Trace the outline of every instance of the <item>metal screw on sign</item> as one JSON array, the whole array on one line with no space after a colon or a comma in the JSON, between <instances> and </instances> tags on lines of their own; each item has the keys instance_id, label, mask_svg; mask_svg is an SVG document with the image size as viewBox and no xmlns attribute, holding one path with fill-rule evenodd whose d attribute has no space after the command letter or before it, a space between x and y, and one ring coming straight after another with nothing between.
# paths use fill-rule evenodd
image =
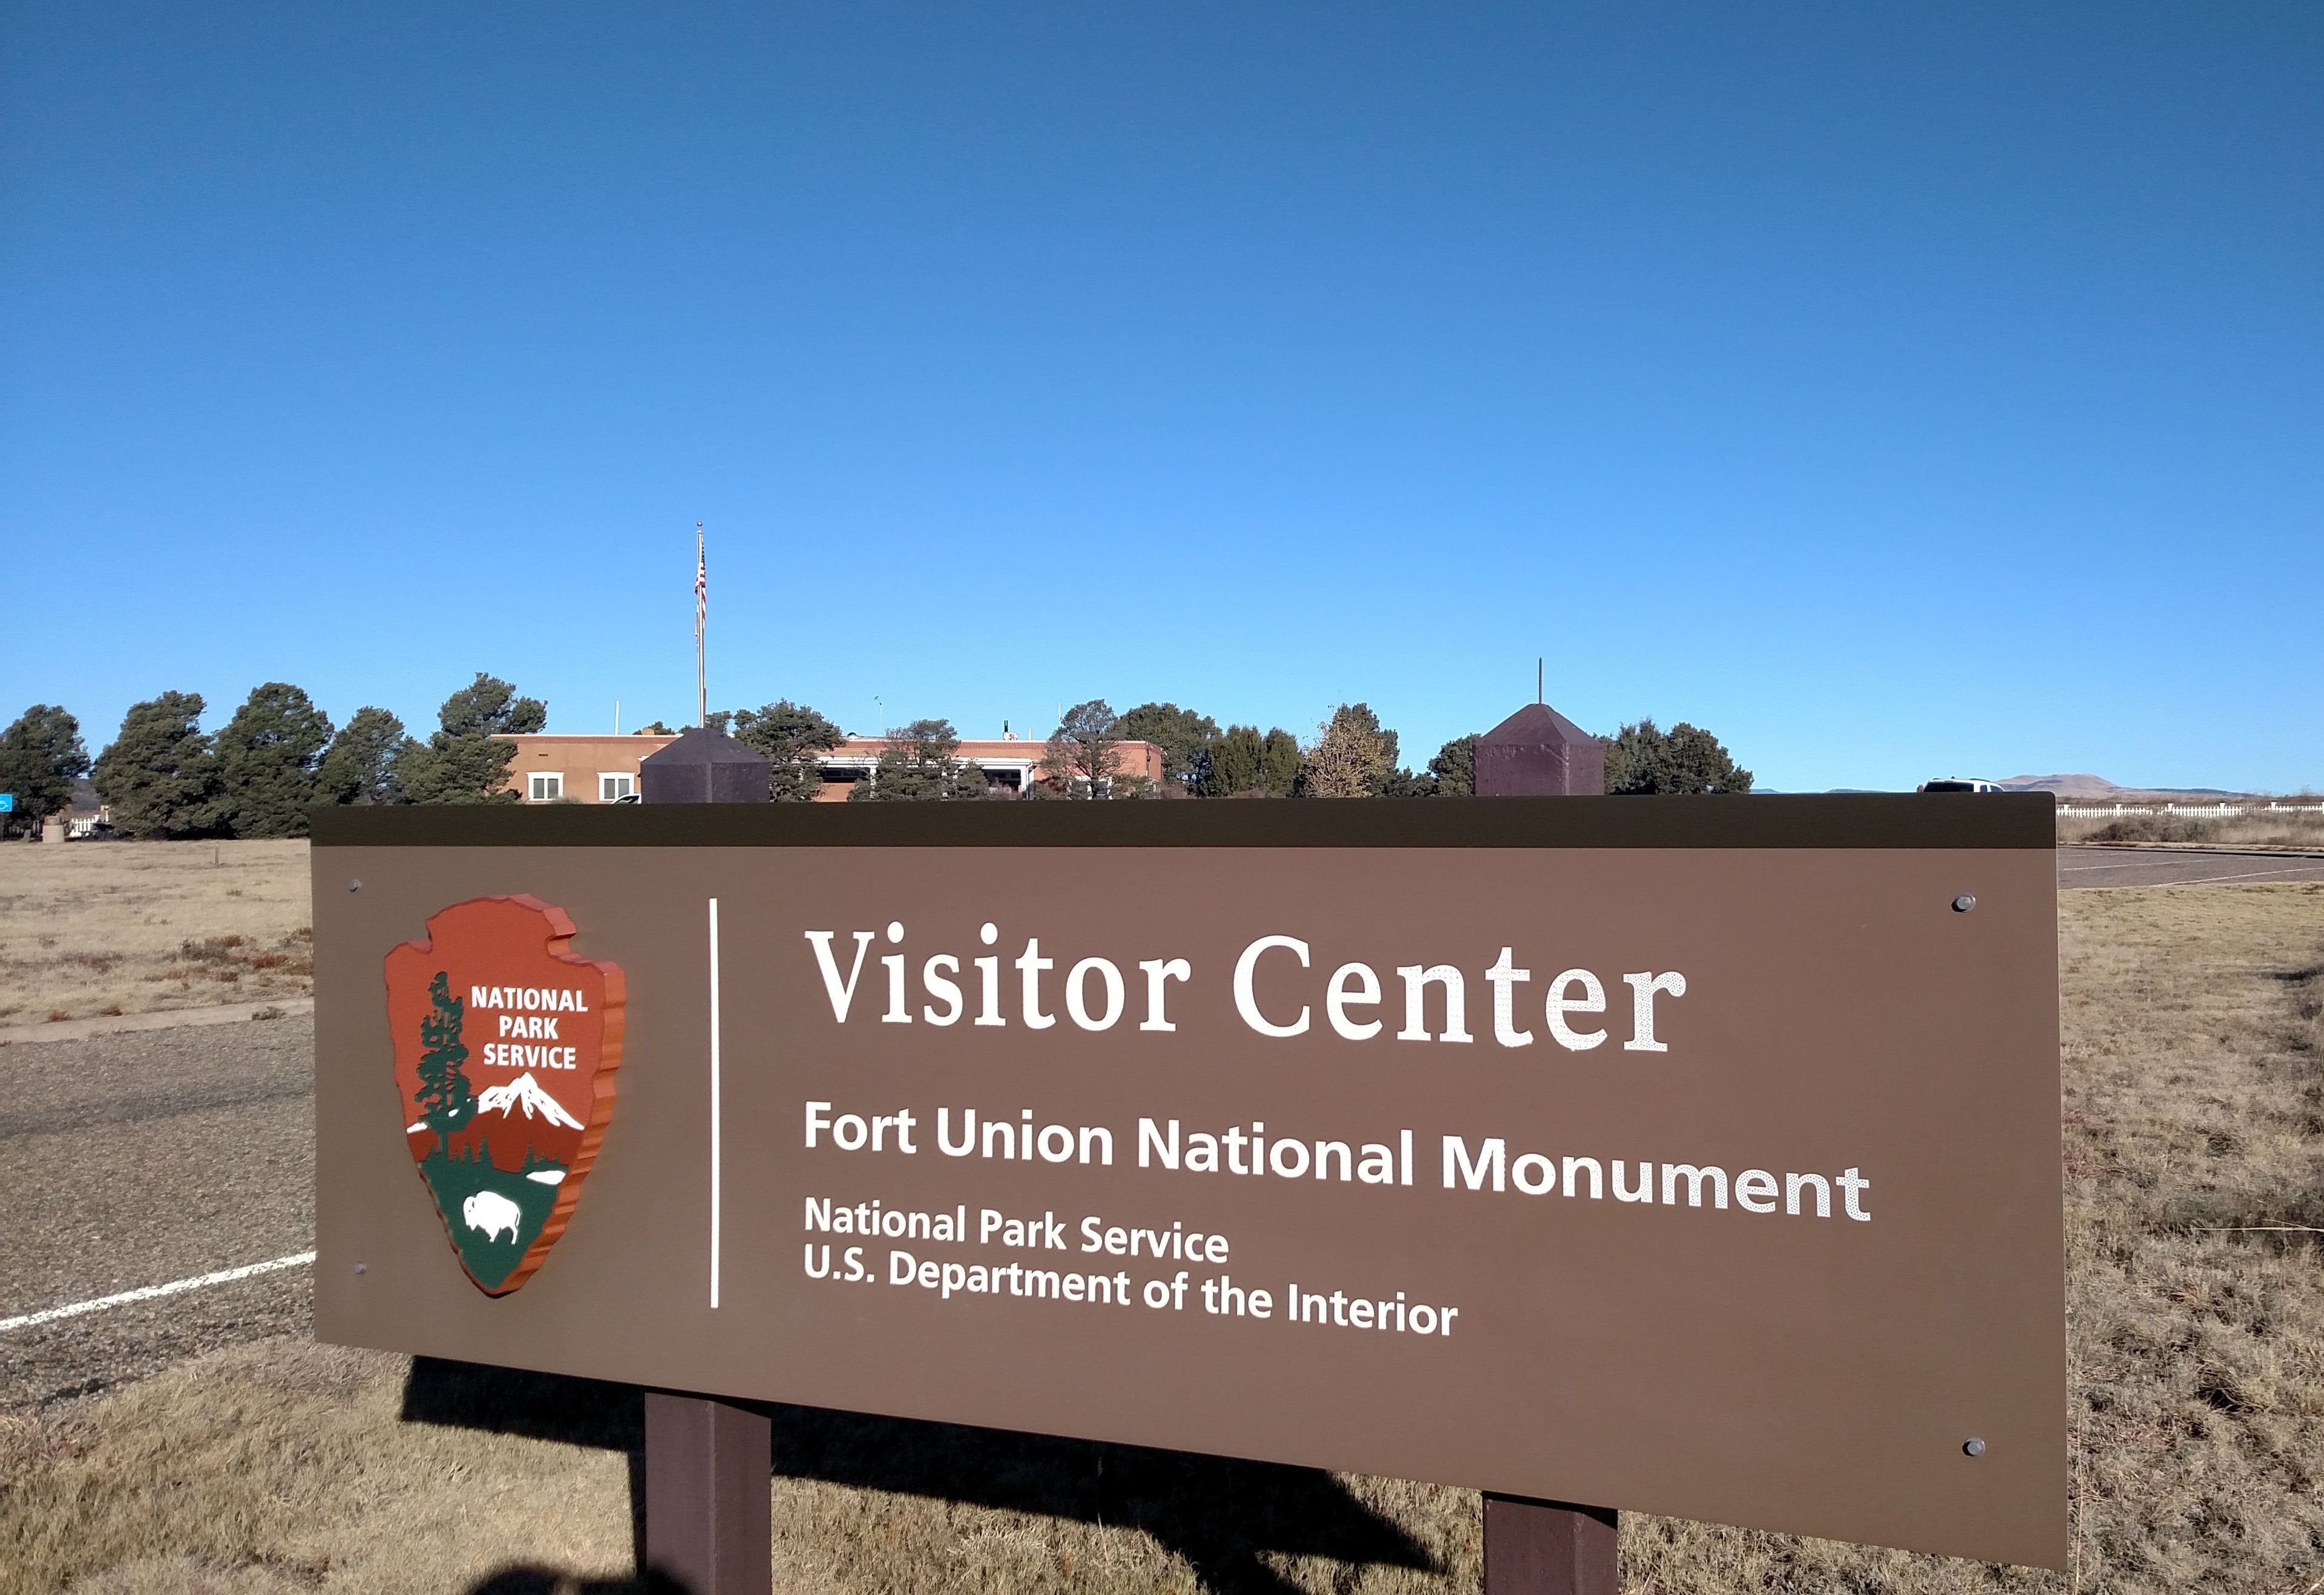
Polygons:
<instances>
[{"instance_id":1,"label":"metal screw on sign","mask_svg":"<svg viewBox=\"0 0 2324 1595\"><path fill-rule=\"evenodd\" d=\"M1956 912L1966 913L1975 909L1977 899L1972 894L1962 893L1952 899L1951 906Z\"/></svg>"},{"instance_id":2,"label":"metal screw on sign","mask_svg":"<svg viewBox=\"0 0 2324 1595\"><path fill-rule=\"evenodd\" d=\"M361 879L351 879L348 889L351 892L360 890L362 886Z\"/></svg>"},{"instance_id":3,"label":"metal screw on sign","mask_svg":"<svg viewBox=\"0 0 2324 1595\"><path fill-rule=\"evenodd\" d=\"M1978 1437L1970 1437L1964 1444L1962 1448L1965 1453L1972 1458L1980 1457L1986 1452L1987 1445L1985 1441Z\"/></svg>"}]
</instances>

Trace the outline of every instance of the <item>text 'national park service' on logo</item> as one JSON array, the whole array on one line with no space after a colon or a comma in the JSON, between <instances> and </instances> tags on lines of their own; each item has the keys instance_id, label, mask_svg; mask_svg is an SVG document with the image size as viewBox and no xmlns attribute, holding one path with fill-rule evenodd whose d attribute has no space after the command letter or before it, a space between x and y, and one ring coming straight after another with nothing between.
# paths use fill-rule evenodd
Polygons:
<instances>
[{"instance_id":1,"label":"text 'national park service' on logo","mask_svg":"<svg viewBox=\"0 0 2324 1595\"><path fill-rule=\"evenodd\" d=\"M500 1296L523 1285L563 1232L611 1118L622 1035L624 975L614 963L580 959L567 950L576 928L563 911L526 895L471 899L431 917L426 940L398 945L384 963L404 1136L461 1264L479 1288Z\"/></svg>"}]
</instances>

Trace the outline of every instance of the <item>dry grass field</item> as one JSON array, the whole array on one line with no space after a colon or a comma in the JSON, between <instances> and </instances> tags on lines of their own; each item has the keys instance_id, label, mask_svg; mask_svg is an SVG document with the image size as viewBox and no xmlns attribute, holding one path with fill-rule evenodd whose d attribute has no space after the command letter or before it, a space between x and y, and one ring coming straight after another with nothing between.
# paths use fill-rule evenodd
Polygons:
<instances>
[{"instance_id":1,"label":"dry grass field","mask_svg":"<svg viewBox=\"0 0 2324 1595\"><path fill-rule=\"evenodd\" d=\"M2065 1033L2062 1176L2068 1218L2073 1567L2043 1574L1635 1516L1623 1522L1624 1587L1634 1593L2230 1590L2298 1595L2324 1590L2324 885L2262 885L2072 891L2061 899ZM630 1490L640 1433L634 1392L276 1341L244 1345L99 1397L0 1416L0 1590L94 1592L363 1590L524 1595L633 1589ZM1478 1498L1449 1489L786 1409L777 1412L777 1588L807 1595L977 1591L1092 1595L1194 1590L1456 1595L1478 1586Z\"/></svg>"},{"instance_id":2,"label":"dry grass field","mask_svg":"<svg viewBox=\"0 0 2324 1595\"><path fill-rule=\"evenodd\" d=\"M311 995L308 845L290 842L13 844L0 846L0 1026Z\"/></svg>"}]
</instances>

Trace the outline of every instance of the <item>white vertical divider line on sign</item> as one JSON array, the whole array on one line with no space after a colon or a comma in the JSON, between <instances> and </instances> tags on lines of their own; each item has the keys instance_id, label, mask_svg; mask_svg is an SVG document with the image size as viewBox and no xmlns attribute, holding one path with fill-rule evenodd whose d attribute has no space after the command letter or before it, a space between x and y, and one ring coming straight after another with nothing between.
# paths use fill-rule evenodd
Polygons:
<instances>
[{"instance_id":1,"label":"white vertical divider line on sign","mask_svg":"<svg viewBox=\"0 0 2324 1595\"><path fill-rule=\"evenodd\" d=\"M709 1224L710 1245L709 1305L714 1311L720 1306L722 1165L722 1091L720 955L718 899L708 899L709 979L710 1189Z\"/></svg>"}]
</instances>

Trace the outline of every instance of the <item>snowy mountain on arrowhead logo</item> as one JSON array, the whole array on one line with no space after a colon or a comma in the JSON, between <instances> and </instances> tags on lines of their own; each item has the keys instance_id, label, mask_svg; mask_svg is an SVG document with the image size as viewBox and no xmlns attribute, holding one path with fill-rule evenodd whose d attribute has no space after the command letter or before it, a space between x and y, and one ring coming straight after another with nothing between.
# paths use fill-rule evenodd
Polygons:
<instances>
[{"instance_id":1,"label":"snowy mountain on arrowhead logo","mask_svg":"<svg viewBox=\"0 0 2324 1595\"><path fill-rule=\"evenodd\" d=\"M585 1127L527 1072L513 1082L485 1089L477 1098L476 1110L479 1114L498 1112L505 1116L521 1106L527 1120L534 1117L536 1109L551 1124L579 1130Z\"/></svg>"}]
</instances>

